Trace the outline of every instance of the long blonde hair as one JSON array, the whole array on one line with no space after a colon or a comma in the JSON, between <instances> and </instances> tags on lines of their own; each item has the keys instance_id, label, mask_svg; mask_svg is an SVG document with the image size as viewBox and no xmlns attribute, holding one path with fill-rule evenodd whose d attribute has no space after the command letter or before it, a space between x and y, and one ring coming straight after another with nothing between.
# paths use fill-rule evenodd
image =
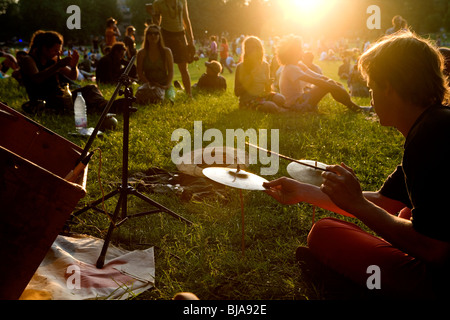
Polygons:
<instances>
[{"instance_id":1,"label":"long blonde hair","mask_svg":"<svg viewBox=\"0 0 450 320\"><path fill-rule=\"evenodd\" d=\"M251 69L260 64L264 61L264 48L261 41L258 37L254 36L249 36L244 39L242 47L242 51L243 63L245 69Z\"/></svg>"}]
</instances>

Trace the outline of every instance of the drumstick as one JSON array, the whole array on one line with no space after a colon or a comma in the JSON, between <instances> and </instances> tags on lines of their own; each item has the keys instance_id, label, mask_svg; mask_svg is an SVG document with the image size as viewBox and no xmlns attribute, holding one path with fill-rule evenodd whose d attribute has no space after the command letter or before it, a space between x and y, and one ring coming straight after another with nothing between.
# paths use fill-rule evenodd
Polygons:
<instances>
[{"instance_id":1,"label":"drumstick","mask_svg":"<svg viewBox=\"0 0 450 320\"><path fill-rule=\"evenodd\" d=\"M246 142L247 145L260 149L267 152L271 154L274 154L280 157L281 158L297 163L305 166L310 167L315 169L324 171L328 171L328 170L323 168L305 163L302 162L298 160L291 158L287 156L282 155L273 151L268 150L258 146L254 145L250 143Z\"/></svg>"}]
</instances>

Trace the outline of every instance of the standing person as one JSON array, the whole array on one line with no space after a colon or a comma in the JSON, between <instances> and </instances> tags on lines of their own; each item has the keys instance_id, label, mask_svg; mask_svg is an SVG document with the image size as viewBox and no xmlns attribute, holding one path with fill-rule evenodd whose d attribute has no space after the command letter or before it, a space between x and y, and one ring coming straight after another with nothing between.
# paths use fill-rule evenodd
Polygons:
<instances>
[{"instance_id":1,"label":"standing person","mask_svg":"<svg viewBox=\"0 0 450 320\"><path fill-rule=\"evenodd\" d=\"M300 37L296 36L289 36L282 39L277 47L277 51L276 55L280 63L283 67L279 77L279 88L280 92L286 99L286 108L295 111L312 111L314 112L318 110L318 103L327 93L331 93L332 97L352 111L361 111L361 108L351 100L350 96L343 85L323 75L318 74L310 70L305 64L301 62L303 53L302 48L302 41ZM313 84L311 90L305 91L307 84Z\"/></svg>"},{"instance_id":2,"label":"standing person","mask_svg":"<svg viewBox=\"0 0 450 320\"><path fill-rule=\"evenodd\" d=\"M165 46L160 27L154 24L150 24L145 31L143 45L137 54L137 70L139 81L142 85L135 94L139 104L153 103L162 101L166 98L173 100L175 91L172 86L173 74L173 58L171 50Z\"/></svg>"},{"instance_id":3,"label":"standing person","mask_svg":"<svg viewBox=\"0 0 450 320\"><path fill-rule=\"evenodd\" d=\"M283 107L285 100L283 96L277 93L271 91L270 67L268 62L264 58L264 49L260 39L254 36L248 36L243 43L243 61L238 64L236 68L235 79L235 94L239 99L239 103L240 107L258 110L265 112L283 112L287 110Z\"/></svg>"},{"instance_id":4,"label":"standing person","mask_svg":"<svg viewBox=\"0 0 450 320\"><path fill-rule=\"evenodd\" d=\"M217 61L218 59L218 48L216 40L216 36L211 36L210 39L209 57L208 61L210 62L213 61Z\"/></svg>"},{"instance_id":5,"label":"standing person","mask_svg":"<svg viewBox=\"0 0 450 320\"><path fill-rule=\"evenodd\" d=\"M99 53L99 37L97 36L93 36L92 41L92 53Z\"/></svg>"},{"instance_id":6,"label":"standing person","mask_svg":"<svg viewBox=\"0 0 450 320\"><path fill-rule=\"evenodd\" d=\"M227 68L231 74L233 72L230 66L228 65L227 60L227 59L229 55L229 49L228 42L226 38L222 37L221 41L220 50L219 49L220 55L220 62L222 66L222 70L221 72L223 73L224 68Z\"/></svg>"},{"instance_id":7,"label":"standing person","mask_svg":"<svg viewBox=\"0 0 450 320\"><path fill-rule=\"evenodd\" d=\"M102 111L107 102L96 85L87 85L71 92L73 98L67 97L65 88L70 80L76 80L78 76L78 69L79 55L77 51L69 52L67 57L61 58L61 54L63 42L63 36L55 31L48 31L38 30L33 35L30 44L29 53L19 60L20 72L30 101L34 102L40 100L46 101L46 107L60 113L73 113L73 103L78 91L81 91L86 101L88 112L97 111Z\"/></svg>"},{"instance_id":8,"label":"standing person","mask_svg":"<svg viewBox=\"0 0 450 320\"><path fill-rule=\"evenodd\" d=\"M443 106L449 99L449 89L443 74L443 57L431 43L409 32L386 36L360 57L359 66L371 89L372 103L382 126L395 127L405 138L402 162L387 179L378 192L363 192L354 171L344 164L327 166L327 171L321 174L324 180L321 188L286 178L281 178L265 184L268 193L281 203L290 204L305 201L334 212L355 217L371 229L371 234L352 223L333 218L324 218L314 224L307 238L308 247L300 247L297 251L297 259L304 261L309 256L366 289L369 280L368 267L377 266L381 274L378 280L379 290L374 290L387 297L397 299L417 298L422 299L439 298L448 293L449 275L450 242L448 204L449 184L441 182L450 180L450 171L430 164L446 164L450 156L450 107Z\"/></svg>"},{"instance_id":9,"label":"standing person","mask_svg":"<svg viewBox=\"0 0 450 320\"><path fill-rule=\"evenodd\" d=\"M172 52L174 61L178 66L182 79L186 94L191 98L191 81L188 67L188 63L192 62L195 54L195 50L194 39L186 0L155 0L153 5L147 5L146 8L153 18L153 22L161 27L161 33L165 44Z\"/></svg>"},{"instance_id":10,"label":"standing person","mask_svg":"<svg viewBox=\"0 0 450 320\"><path fill-rule=\"evenodd\" d=\"M117 37L121 37L121 32L117 26L117 22L114 18L110 17L111 18L108 18L106 22L105 39L105 47L112 47L115 43L117 41Z\"/></svg>"},{"instance_id":11,"label":"standing person","mask_svg":"<svg viewBox=\"0 0 450 320\"><path fill-rule=\"evenodd\" d=\"M125 36L123 41L127 49L126 54L126 59L129 60L136 54L136 50L135 33L136 29L132 26L128 26L126 30Z\"/></svg>"}]
</instances>

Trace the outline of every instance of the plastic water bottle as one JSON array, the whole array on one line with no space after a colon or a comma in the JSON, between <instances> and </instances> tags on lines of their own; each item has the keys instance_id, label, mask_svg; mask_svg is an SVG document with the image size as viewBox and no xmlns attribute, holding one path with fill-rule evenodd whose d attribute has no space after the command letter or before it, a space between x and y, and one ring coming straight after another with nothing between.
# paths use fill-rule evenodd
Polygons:
<instances>
[{"instance_id":1,"label":"plastic water bottle","mask_svg":"<svg viewBox=\"0 0 450 320\"><path fill-rule=\"evenodd\" d=\"M80 132L87 128L87 115L86 104L81 92L78 92L74 103L74 107L75 125L77 131Z\"/></svg>"}]
</instances>

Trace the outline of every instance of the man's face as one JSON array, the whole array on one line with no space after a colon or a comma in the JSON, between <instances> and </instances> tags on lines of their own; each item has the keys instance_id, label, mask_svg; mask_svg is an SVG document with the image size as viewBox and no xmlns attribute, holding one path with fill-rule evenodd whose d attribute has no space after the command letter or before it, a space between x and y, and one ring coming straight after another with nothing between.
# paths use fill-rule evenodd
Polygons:
<instances>
[{"instance_id":1,"label":"man's face","mask_svg":"<svg viewBox=\"0 0 450 320\"><path fill-rule=\"evenodd\" d=\"M387 86L381 86L376 82L369 78L369 80L367 84L370 90L371 96L371 104L378 116L380 120L380 125L387 126L391 125L392 116L391 115L392 107L390 103L391 102L388 95L388 90Z\"/></svg>"},{"instance_id":2,"label":"man's face","mask_svg":"<svg viewBox=\"0 0 450 320\"><path fill-rule=\"evenodd\" d=\"M49 48L48 48L44 46L43 48L43 52L46 58L50 60L50 59L54 59L60 55L62 50L62 45L60 44L55 44L55 45Z\"/></svg>"}]
</instances>

